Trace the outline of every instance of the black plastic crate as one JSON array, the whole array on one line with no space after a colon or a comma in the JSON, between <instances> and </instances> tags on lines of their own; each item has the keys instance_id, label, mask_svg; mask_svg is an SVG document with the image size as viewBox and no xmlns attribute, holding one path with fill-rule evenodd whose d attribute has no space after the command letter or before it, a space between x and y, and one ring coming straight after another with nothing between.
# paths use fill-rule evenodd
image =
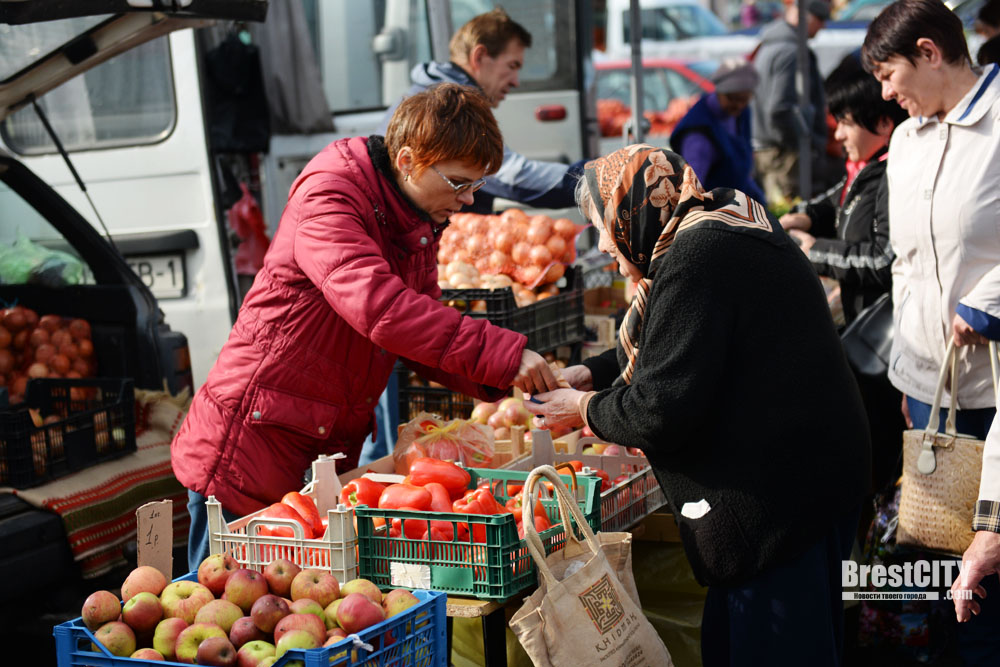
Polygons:
<instances>
[{"instance_id":1,"label":"black plastic crate","mask_svg":"<svg viewBox=\"0 0 1000 667\"><path fill-rule=\"evenodd\" d=\"M473 318L486 319L497 325L526 335L528 348L541 353L551 351L559 347L583 341L585 334L584 323L583 290L574 279L575 273L571 266L566 273L567 287L559 294L542 299L524 307L518 308L511 288L490 289L443 289L441 300Z\"/></svg>"},{"instance_id":2,"label":"black plastic crate","mask_svg":"<svg viewBox=\"0 0 1000 667\"><path fill-rule=\"evenodd\" d=\"M136 451L134 389L131 378L45 379L29 380L24 402L8 406L4 396L0 398L0 485L28 488L121 456ZM46 423L36 427L31 410Z\"/></svg>"},{"instance_id":3,"label":"black plastic crate","mask_svg":"<svg viewBox=\"0 0 1000 667\"><path fill-rule=\"evenodd\" d=\"M464 419L470 416L475 403L472 397L454 392L445 387L430 386L401 363L397 363L395 371L398 381L399 423L406 423L422 412L436 414L446 419ZM412 377L415 384L410 384Z\"/></svg>"}]
</instances>

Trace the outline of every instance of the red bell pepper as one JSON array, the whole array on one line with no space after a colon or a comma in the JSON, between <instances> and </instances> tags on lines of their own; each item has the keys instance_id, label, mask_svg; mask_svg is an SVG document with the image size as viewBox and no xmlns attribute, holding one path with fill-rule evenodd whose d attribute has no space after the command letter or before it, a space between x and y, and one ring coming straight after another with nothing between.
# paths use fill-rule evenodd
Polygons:
<instances>
[{"instance_id":1,"label":"red bell pepper","mask_svg":"<svg viewBox=\"0 0 1000 667\"><path fill-rule=\"evenodd\" d=\"M594 473L598 475L601 479L601 492L604 492L612 487L609 477L608 473L602 469L592 469Z\"/></svg>"},{"instance_id":2,"label":"red bell pepper","mask_svg":"<svg viewBox=\"0 0 1000 667\"><path fill-rule=\"evenodd\" d=\"M628 474L623 474L618 476L612 480L612 486L617 486L625 483L629 479L630 475Z\"/></svg>"},{"instance_id":3,"label":"red bell pepper","mask_svg":"<svg viewBox=\"0 0 1000 667\"><path fill-rule=\"evenodd\" d=\"M478 488L468 492L461 498L454 501L452 510L457 513L468 514L483 514L487 515L498 514L507 510L498 504L488 488ZM486 543L486 525L481 523L471 523L467 524L475 542Z\"/></svg>"},{"instance_id":4,"label":"red bell pepper","mask_svg":"<svg viewBox=\"0 0 1000 667\"><path fill-rule=\"evenodd\" d=\"M258 517L262 518L289 519L297 522L302 526L304 538L309 539L313 538L312 530L303 517L291 506L283 503L274 503L260 513ZM288 537L294 537L294 532L291 527L283 526L276 526L272 527L262 526L258 530L258 534L265 536Z\"/></svg>"},{"instance_id":5,"label":"red bell pepper","mask_svg":"<svg viewBox=\"0 0 1000 667\"><path fill-rule=\"evenodd\" d=\"M429 509L432 495L425 489L421 487L403 483L398 483L387 486L380 495L377 507L385 509L399 509L405 507L410 507L421 511Z\"/></svg>"},{"instance_id":6,"label":"red bell pepper","mask_svg":"<svg viewBox=\"0 0 1000 667\"><path fill-rule=\"evenodd\" d=\"M428 510L435 512L449 513L453 512L453 502L447 488L439 482L429 482L423 486L431 495L431 500Z\"/></svg>"},{"instance_id":7,"label":"red bell pepper","mask_svg":"<svg viewBox=\"0 0 1000 667\"><path fill-rule=\"evenodd\" d=\"M551 528L551 523L547 515L538 515L536 514L534 518L534 524L536 532L540 533L547 529ZM523 522L518 521L517 526L519 538L524 539L524 531Z\"/></svg>"},{"instance_id":8,"label":"red bell pepper","mask_svg":"<svg viewBox=\"0 0 1000 667\"><path fill-rule=\"evenodd\" d=\"M516 521L520 522L522 519L524 498L522 493L519 493L508 500L505 505L506 509L514 515ZM540 499L536 501L534 512L535 516L543 516L548 520L548 515Z\"/></svg>"},{"instance_id":9,"label":"red bell pepper","mask_svg":"<svg viewBox=\"0 0 1000 667\"><path fill-rule=\"evenodd\" d=\"M321 518L314 500L310 497L303 494L297 491L292 491L287 493L282 497L281 502L291 507L299 513L309 526L312 537L322 536L322 527Z\"/></svg>"},{"instance_id":10,"label":"red bell pepper","mask_svg":"<svg viewBox=\"0 0 1000 667\"><path fill-rule=\"evenodd\" d=\"M432 458L418 458L412 462L409 473L412 485L423 486L430 482L438 482L446 488L452 498L457 498L464 494L472 480L469 472L453 463Z\"/></svg>"},{"instance_id":11,"label":"red bell pepper","mask_svg":"<svg viewBox=\"0 0 1000 667\"><path fill-rule=\"evenodd\" d=\"M346 505L352 507L359 505L366 505L371 508L377 508L380 496L386 487L385 485L364 477L360 477L346 484L343 488L340 497L341 502Z\"/></svg>"},{"instance_id":12,"label":"red bell pepper","mask_svg":"<svg viewBox=\"0 0 1000 667\"><path fill-rule=\"evenodd\" d=\"M402 534L408 539L424 539L427 532L427 521L420 519L407 519L393 518L389 536L398 536ZM418 511L422 511L412 507L401 507L400 510ZM395 531L396 535L392 535Z\"/></svg>"}]
</instances>

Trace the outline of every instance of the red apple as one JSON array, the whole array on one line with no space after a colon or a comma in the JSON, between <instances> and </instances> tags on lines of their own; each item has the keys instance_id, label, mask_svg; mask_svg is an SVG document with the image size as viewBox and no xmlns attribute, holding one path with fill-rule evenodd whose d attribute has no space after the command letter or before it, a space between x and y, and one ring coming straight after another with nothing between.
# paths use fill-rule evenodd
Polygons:
<instances>
[{"instance_id":1,"label":"red apple","mask_svg":"<svg viewBox=\"0 0 1000 667\"><path fill-rule=\"evenodd\" d=\"M485 401L477 404L473 409L469 420L481 424L487 424L489 419L498 409L498 405L495 403Z\"/></svg>"},{"instance_id":2,"label":"red apple","mask_svg":"<svg viewBox=\"0 0 1000 667\"><path fill-rule=\"evenodd\" d=\"M344 598L337 610L337 618L339 626L350 634L356 633L384 620L386 615L381 605L374 602L368 597L360 593L351 593Z\"/></svg>"},{"instance_id":3,"label":"red apple","mask_svg":"<svg viewBox=\"0 0 1000 667\"><path fill-rule=\"evenodd\" d=\"M122 601L126 602L139 592L149 592L158 597L168 584L166 577L156 568L149 566L138 566L126 578L121 589Z\"/></svg>"},{"instance_id":4,"label":"red apple","mask_svg":"<svg viewBox=\"0 0 1000 667\"><path fill-rule=\"evenodd\" d=\"M340 584L334 575L329 571L313 568L301 571L293 580L291 586L291 596L293 601L305 598L315 600L320 606L324 608L340 596Z\"/></svg>"},{"instance_id":5,"label":"red apple","mask_svg":"<svg viewBox=\"0 0 1000 667\"><path fill-rule=\"evenodd\" d=\"M180 618L165 618L155 628L152 642L153 648L159 652L167 660L173 660L175 657L175 649L177 639L182 630L189 626L187 622Z\"/></svg>"},{"instance_id":6,"label":"red apple","mask_svg":"<svg viewBox=\"0 0 1000 667\"><path fill-rule=\"evenodd\" d=\"M290 613L297 614L307 613L315 615L326 624L328 628L330 627L328 619L323 608L316 601L309 598L304 598L294 601L289 604Z\"/></svg>"},{"instance_id":7,"label":"red apple","mask_svg":"<svg viewBox=\"0 0 1000 667\"><path fill-rule=\"evenodd\" d=\"M81 613L82 620L87 628L92 632L106 623L118 620L122 610L122 606L115 594L105 590L99 590L88 596L84 603Z\"/></svg>"},{"instance_id":8,"label":"red apple","mask_svg":"<svg viewBox=\"0 0 1000 667\"><path fill-rule=\"evenodd\" d=\"M237 605L242 609L244 614L248 615L255 601L262 596L268 593L268 585L263 575L251 569L242 568L233 572L229 577L225 586L225 595L227 600Z\"/></svg>"},{"instance_id":9,"label":"red apple","mask_svg":"<svg viewBox=\"0 0 1000 667\"><path fill-rule=\"evenodd\" d=\"M296 575L300 574L301 568L293 562L287 559L279 558L270 562L264 569L263 573L269 587L271 593L286 598L290 597L291 584Z\"/></svg>"},{"instance_id":10,"label":"red apple","mask_svg":"<svg viewBox=\"0 0 1000 667\"><path fill-rule=\"evenodd\" d=\"M315 636L305 630L291 630L283 635L276 643L276 649L275 656L280 659L289 649L302 649L306 650L320 647L323 641L318 641Z\"/></svg>"},{"instance_id":11,"label":"red apple","mask_svg":"<svg viewBox=\"0 0 1000 667\"><path fill-rule=\"evenodd\" d=\"M260 663L266 658L275 656L275 646L267 641L257 640L245 643L239 650L237 654L237 663L238 667L259 667Z\"/></svg>"},{"instance_id":12,"label":"red apple","mask_svg":"<svg viewBox=\"0 0 1000 667\"><path fill-rule=\"evenodd\" d=\"M281 597L271 594L266 594L255 601L252 607L250 615L257 627L262 631L266 633L272 633L278 622L284 617L292 613L287 603Z\"/></svg>"},{"instance_id":13,"label":"red apple","mask_svg":"<svg viewBox=\"0 0 1000 667\"><path fill-rule=\"evenodd\" d=\"M269 637L257 627L250 616L245 616L235 621L231 629L229 635L230 640L238 649L250 641L265 640Z\"/></svg>"},{"instance_id":14,"label":"red apple","mask_svg":"<svg viewBox=\"0 0 1000 667\"><path fill-rule=\"evenodd\" d=\"M314 636L318 646L325 640L326 634L326 627L323 621L314 615L306 613L304 614L291 614L281 619L274 628L274 636L275 642L279 641L285 633L296 630L304 630L310 633Z\"/></svg>"},{"instance_id":15,"label":"red apple","mask_svg":"<svg viewBox=\"0 0 1000 667\"><path fill-rule=\"evenodd\" d=\"M227 579L239 566L238 562L228 553L208 555L200 564L197 571L197 581L205 586L217 597L224 592Z\"/></svg>"},{"instance_id":16,"label":"red apple","mask_svg":"<svg viewBox=\"0 0 1000 667\"><path fill-rule=\"evenodd\" d=\"M147 647L136 650L129 658L138 659L160 661L166 660L160 652L152 648Z\"/></svg>"},{"instance_id":17,"label":"red apple","mask_svg":"<svg viewBox=\"0 0 1000 667\"><path fill-rule=\"evenodd\" d=\"M347 633L341 628L337 627L328 631L326 640L323 645L325 647L338 643L347 637Z\"/></svg>"},{"instance_id":18,"label":"red apple","mask_svg":"<svg viewBox=\"0 0 1000 667\"><path fill-rule=\"evenodd\" d=\"M336 618L337 609L344 598L339 598L333 601L323 612L324 619L328 630L339 627Z\"/></svg>"},{"instance_id":19,"label":"red apple","mask_svg":"<svg viewBox=\"0 0 1000 667\"><path fill-rule=\"evenodd\" d=\"M206 604L214 599L212 593L204 586L196 582L188 580L184 580L169 583L160 595L160 599L165 618L182 618L189 625L193 624L197 612Z\"/></svg>"},{"instance_id":20,"label":"red apple","mask_svg":"<svg viewBox=\"0 0 1000 667\"><path fill-rule=\"evenodd\" d=\"M619 456L623 454L622 448L618 445L614 444L609 444L604 447L602 454L612 456Z\"/></svg>"},{"instance_id":21,"label":"red apple","mask_svg":"<svg viewBox=\"0 0 1000 667\"><path fill-rule=\"evenodd\" d=\"M136 594L124 604L121 614L123 622L130 626L136 634L144 634L154 630L163 617L163 610L159 598L151 592L143 591Z\"/></svg>"},{"instance_id":22,"label":"red apple","mask_svg":"<svg viewBox=\"0 0 1000 667\"><path fill-rule=\"evenodd\" d=\"M235 621L244 616L242 609L230 601L218 599L209 602L202 607L197 613L195 619L195 623L206 623L218 625L228 635Z\"/></svg>"},{"instance_id":23,"label":"red apple","mask_svg":"<svg viewBox=\"0 0 1000 667\"><path fill-rule=\"evenodd\" d=\"M184 629L178 637L175 652L176 661L190 665L196 662L199 645L210 637L225 637L225 633L217 626L210 624L200 624L196 623Z\"/></svg>"},{"instance_id":24,"label":"red apple","mask_svg":"<svg viewBox=\"0 0 1000 667\"><path fill-rule=\"evenodd\" d=\"M345 583L341 588L341 597L345 597L351 593L361 593L377 604L381 605L383 597L381 592L377 585L369 580L362 578L356 578Z\"/></svg>"},{"instance_id":25,"label":"red apple","mask_svg":"<svg viewBox=\"0 0 1000 667\"><path fill-rule=\"evenodd\" d=\"M404 589L396 589L389 592L383 601L383 607L387 619L408 609L420 603L420 601L411 591Z\"/></svg>"},{"instance_id":26,"label":"red apple","mask_svg":"<svg viewBox=\"0 0 1000 667\"><path fill-rule=\"evenodd\" d=\"M237 663L237 651L227 637L223 635L210 637L206 639L199 644L196 656L196 663L200 665L209 665L215 667L234 667Z\"/></svg>"},{"instance_id":27,"label":"red apple","mask_svg":"<svg viewBox=\"0 0 1000 667\"><path fill-rule=\"evenodd\" d=\"M97 640L113 655L121 657L129 657L136 649L136 638L131 628L123 622L111 621L101 626L94 634ZM101 652L95 646L95 652Z\"/></svg>"}]
</instances>

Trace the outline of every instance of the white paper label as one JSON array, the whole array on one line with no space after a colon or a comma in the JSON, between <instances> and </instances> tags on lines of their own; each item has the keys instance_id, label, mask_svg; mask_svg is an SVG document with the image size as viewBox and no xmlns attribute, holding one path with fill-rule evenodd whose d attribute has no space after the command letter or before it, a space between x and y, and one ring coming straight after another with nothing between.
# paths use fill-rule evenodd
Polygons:
<instances>
[{"instance_id":1,"label":"white paper label","mask_svg":"<svg viewBox=\"0 0 1000 667\"><path fill-rule=\"evenodd\" d=\"M702 499L697 502L686 502L682 507L681 512L682 516L692 519L697 519L701 518L708 513L711 509L710 505L706 499Z\"/></svg>"},{"instance_id":2,"label":"white paper label","mask_svg":"<svg viewBox=\"0 0 1000 667\"><path fill-rule=\"evenodd\" d=\"M390 562L391 585L396 586L411 588L429 590L431 587L431 577L429 565L394 562Z\"/></svg>"}]
</instances>

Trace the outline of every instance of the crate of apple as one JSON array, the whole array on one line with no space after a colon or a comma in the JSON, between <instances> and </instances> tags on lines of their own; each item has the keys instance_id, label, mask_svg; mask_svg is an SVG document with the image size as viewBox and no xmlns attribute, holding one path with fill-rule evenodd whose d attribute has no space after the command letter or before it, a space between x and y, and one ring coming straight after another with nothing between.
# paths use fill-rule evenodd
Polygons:
<instances>
[{"instance_id":1,"label":"crate of apple","mask_svg":"<svg viewBox=\"0 0 1000 667\"><path fill-rule=\"evenodd\" d=\"M157 569L142 565L131 572L121 587L121 602L111 590L96 591L86 599L79 618L54 627L58 665L93 665L98 657L101 665L176 664L258 667L304 664L308 650L323 664L351 666L364 664L445 665L445 594L437 592L396 589L384 593L371 581L356 578L341 584L329 570L301 568L286 559L275 559L260 572L242 567L228 554L212 554L201 563L198 570L170 583Z\"/></svg>"}]
</instances>

